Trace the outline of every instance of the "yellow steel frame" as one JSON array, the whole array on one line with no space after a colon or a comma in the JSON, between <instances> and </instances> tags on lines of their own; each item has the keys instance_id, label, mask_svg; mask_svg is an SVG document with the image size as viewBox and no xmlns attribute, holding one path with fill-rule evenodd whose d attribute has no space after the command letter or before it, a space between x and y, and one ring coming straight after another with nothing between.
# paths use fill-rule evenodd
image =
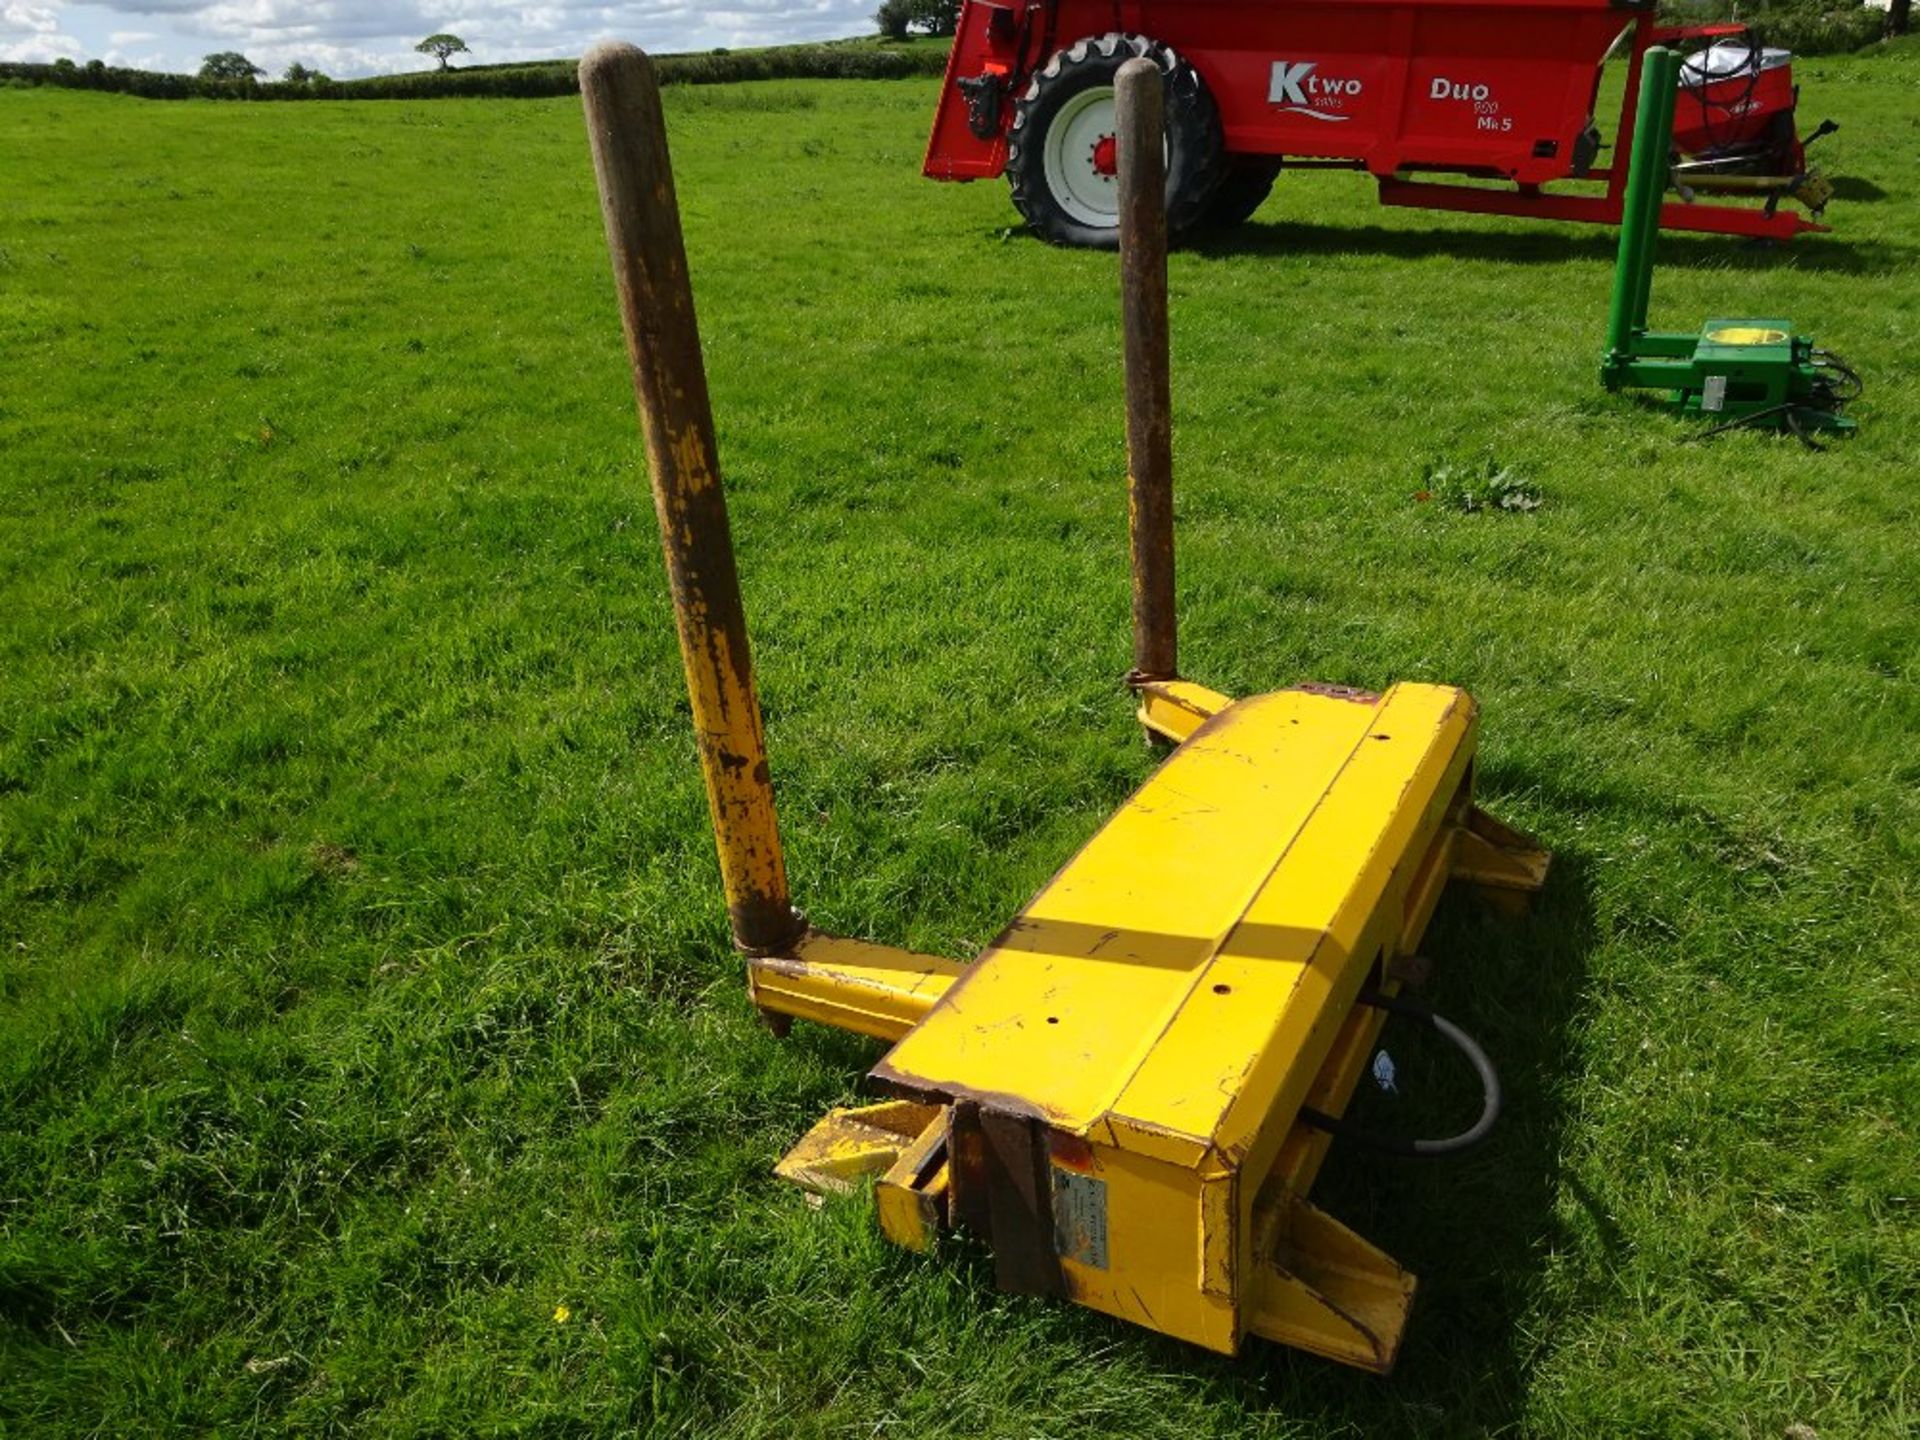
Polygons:
<instances>
[{"instance_id":1,"label":"yellow steel frame","mask_svg":"<svg viewBox=\"0 0 1920 1440\"><path fill-rule=\"evenodd\" d=\"M1411 1274L1305 1199L1328 1148L1327 1134L1298 1119L1301 1106L1342 1113L1378 1036L1382 1012L1353 1002L1363 983L1392 993L1450 878L1500 896L1523 895L1544 881L1546 856L1471 804L1475 709L1463 691L1402 684L1379 696L1306 688L1235 702L1187 681L1141 684L1141 722L1178 747L1126 805L970 966L812 933L789 953L749 961L754 998L766 1011L827 1022L896 1042L871 1076L900 1100L830 1113L781 1163L779 1174L816 1190L844 1190L870 1176L885 1233L914 1249L952 1222L986 1233L1008 1288L1062 1294L1090 1307L1229 1353L1251 1332L1378 1371L1391 1367L1415 1284Z\"/></svg>"},{"instance_id":2,"label":"yellow steel frame","mask_svg":"<svg viewBox=\"0 0 1920 1440\"><path fill-rule=\"evenodd\" d=\"M1473 805L1476 707L1460 689L1402 683L1379 695L1310 686L1236 701L1176 677L1164 276L1161 75L1149 61L1124 66L1118 78L1127 309L1136 690L1143 726L1174 747L1162 765L971 965L818 932L790 905L656 81L638 50L599 46L581 61L580 80L729 911L756 1005L780 1026L801 1017L890 1042L870 1076L889 1100L829 1113L778 1165L779 1174L821 1192L873 1184L881 1226L899 1244L924 1249L941 1229L959 1225L986 1239L1004 1288L1057 1295L1223 1352L1256 1334L1380 1371L1393 1364L1415 1282L1398 1264L1307 1200L1329 1142L1300 1112L1343 1113L1380 1028L1381 1011L1355 1002L1363 989L1397 990L1449 878L1511 900L1540 888L1547 856Z\"/></svg>"}]
</instances>

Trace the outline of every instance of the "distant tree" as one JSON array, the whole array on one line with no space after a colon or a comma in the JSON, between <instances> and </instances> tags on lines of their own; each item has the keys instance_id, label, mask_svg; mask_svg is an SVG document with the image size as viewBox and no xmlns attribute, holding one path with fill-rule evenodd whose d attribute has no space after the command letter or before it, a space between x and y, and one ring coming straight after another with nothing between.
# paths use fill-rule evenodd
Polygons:
<instances>
[{"instance_id":1,"label":"distant tree","mask_svg":"<svg viewBox=\"0 0 1920 1440\"><path fill-rule=\"evenodd\" d=\"M1888 38L1908 34L1910 25L1911 0L1889 0L1888 12L1885 24L1885 34Z\"/></svg>"},{"instance_id":2,"label":"distant tree","mask_svg":"<svg viewBox=\"0 0 1920 1440\"><path fill-rule=\"evenodd\" d=\"M419 53L432 55L437 59L441 70L449 69L449 57L456 53L471 53L468 46L458 36L442 33L429 36L413 47Z\"/></svg>"},{"instance_id":3,"label":"distant tree","mask_svg":"<svg viewBox=\"0 0 1920 1440\"><path fill-rule=\"evenodd\" d=\"M243 81L267 73L264 69L252 63L249 59L239 52L218 52L204 57L198 77L203 80L230 81Z\"/></svg>"},{"instance_id":4,"label":"distant tree","mask_svg":"<svg viewBox=\"0 0 1920 1440\"><path fill-rule=\"evenodd\" d=\"M313 78L314 72L308 69L303 63L296 61L289 64L285 69L282 77L285 82L292 84L306 84Z\"/></svg>"},{"instance_id":5,"label":"distant tree","mask_svg":"<svg viewBox=\"0 0 1920 1440\"><path fill-rule=\"evenodd\" d=\"M907 0L910 9L912 22L930 36L951 36L956 32L961 0Z\"/></svg>"},{"instance_id":6,"label":"distant tree","mask_svg":"<svg viewBox=\"0 0 1920 1440\"><path fill-rule=\"evenodd\" d=\"M909 28L913 21L913 0L884 0L873 18L882 36L890 40L903 41L908 38Z\"/></svg>"}]
</instances>

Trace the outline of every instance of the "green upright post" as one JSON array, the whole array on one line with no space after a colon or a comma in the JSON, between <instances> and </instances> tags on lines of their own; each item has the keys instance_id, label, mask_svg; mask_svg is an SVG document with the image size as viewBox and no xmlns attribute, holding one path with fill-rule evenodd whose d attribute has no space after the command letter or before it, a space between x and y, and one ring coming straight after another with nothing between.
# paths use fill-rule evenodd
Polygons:
<instances>
[{"instance_id":1,"label":"green upright post","mask_svg":"<svg viewBox=\"0 0 1920 1440\"><path fill-rule=\"evenodd\" d=\"M1647 329L1651 286L1661 227L1661 218L1669 181L1673 126L1678 92L1679 51L1662 50L1663 64L1655 71L1657 108L1655 129L1660 141L1657 148L1650 150L1647 162L1650 172L1646 195L1646 243L1640 258L1635 301L1634 324L1637 331L1644 333Z\"/></svg>"},{"instance_id":2,"label":"green upright post","mask_svg":"<svg viewBox=\"0 0 1920 1440\"><path fill-rule=\"evenodd\" d=\"M1645 329L1652 275L1653 253L1666 184L1666 165L1675 100L1677 53L1661 46L1645 51L1626 195L1624 203L1607 342L1608 370L1630 359L1634 334Z\"/></svg>"}]
</instances>

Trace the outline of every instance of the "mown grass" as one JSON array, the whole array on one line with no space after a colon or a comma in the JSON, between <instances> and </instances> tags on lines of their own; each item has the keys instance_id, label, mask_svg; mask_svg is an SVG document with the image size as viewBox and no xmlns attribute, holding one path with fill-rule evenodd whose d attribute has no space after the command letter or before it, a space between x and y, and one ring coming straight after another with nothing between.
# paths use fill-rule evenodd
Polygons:
<instances>
[{"instance_id":1,"label":"mown grass","mask_svg":"<svg viewBox=\"0 0 1920 1440\"><path fill-rule=\"evenodd\" d=\"M1514 926L1450 901L1432 934L1438 1000L1484 1034L1512 1090L1508 1124L1484 1154L1427 1170L1338 1152L1318 1194L1425 1278L1400 1372L1385 1382L1264 1345L1226 1362L1079 1311L1001 1297L966 1243L925 1259L890 1251L857 1201L812 1210L767 1167L825 1107L852 1097L876 1047L808 1026L777 1042L751 1018L728 946L576 103L259 107L0 92L0 516L0 1428L23 1434L1325 1435L1907 1435L1915 1427L1917 786L1914 368L1920 345L1913 54L1803 65L1808 110L1842 120L1826 163L1851 181L1828 237L1769 254L1706 238L1665 243L1654 319L1787 314L1868 375L1861 434L1824 456L1752 434L1684 446L1685 427L1596 385L1612 238L1600 231L1382 210L1352 176L1291 174L1247 231L1173 260L1184 659L1197 679L1240 693L1300 680L1461 682L1482 700L1485 801L1557 851L1558 877L1534 919ZM981 944L1149 767L1116 680L1128 662L1114 261L1014 235L1004 189L918 179L931 81L676 90L668 108L796 892L824 926L960 955ZM1494 456L1544 497L1531 514L1468 514L1416 495L1426 465ZM1396 1038L1409 1097L1383 1123L1420 1124L1458 1097L1439 1060Z\"/></svg>"}]
</instances>

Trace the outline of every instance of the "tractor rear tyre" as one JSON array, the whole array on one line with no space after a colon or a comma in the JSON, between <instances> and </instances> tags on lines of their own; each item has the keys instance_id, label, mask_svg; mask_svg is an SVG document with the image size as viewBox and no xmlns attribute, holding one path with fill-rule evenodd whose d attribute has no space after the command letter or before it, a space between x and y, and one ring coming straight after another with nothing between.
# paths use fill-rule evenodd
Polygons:
<instances>
[{"instance_id":1,"label":"tractor rear tyre","mask_svg":"<svg viewBox=\"0 0 1920 1440\"><path fill-rule=\"evenodd\" d=\"M1221 180L1207 204L1199 222L1202 227L1211 230L1223 230L1235 227L1249 220L1269 196L1282 167L1279 157L1252 155L1227 157Z\"/></svg>"},{"instance_id":2,"label":"tractor rear tyre","mask_svg":"<svg viewBox=\"0 0 1920 1440\"><path fill-rule=\"evenodd\" d=\"M1114 148L1114 83L1120 65L1139 56L1154 60L1165 79L1166 187L1169 234L1177 235L1199 223L1222 177L1224 165L1222 133L1216 106L1197 72L1169 47L1140 35L1115 32L1079 41L1054 55L1034 76L1016 106L1008 138L1007 172L1015 204L1031 227L1045 239L1059 245L1111 249L1118 244L1118 192Z\"/></svg>"}]
</instances>

